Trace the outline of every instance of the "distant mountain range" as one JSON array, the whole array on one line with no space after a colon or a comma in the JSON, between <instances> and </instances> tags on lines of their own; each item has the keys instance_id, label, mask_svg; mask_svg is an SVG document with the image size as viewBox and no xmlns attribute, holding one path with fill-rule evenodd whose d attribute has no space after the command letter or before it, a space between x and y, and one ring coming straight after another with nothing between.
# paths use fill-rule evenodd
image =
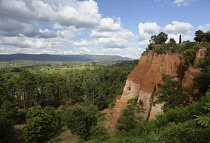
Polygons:
<instances>
[{"instance_id":1,"label":"distant mountain range","mask_svg":"<svg viewBox=\"0 0 210 143\"><path fill-rule=\"evenodd\" d=\"M52 61L69 62L80 62L97 61L117 61L132 60L132 59L124 57L113 55L59 55L41 54L12 54L8 55L0 55L0 62L7 61L17 61L21 60L38 61Z\"/></svg>"}]
</instances>

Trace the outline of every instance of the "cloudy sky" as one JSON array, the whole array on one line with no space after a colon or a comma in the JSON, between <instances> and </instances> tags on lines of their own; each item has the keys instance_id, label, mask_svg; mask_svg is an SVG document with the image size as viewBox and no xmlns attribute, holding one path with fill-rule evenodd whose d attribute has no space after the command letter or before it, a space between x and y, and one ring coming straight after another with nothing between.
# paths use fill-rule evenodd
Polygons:
<instances>
[{"instance_id":1,"label":"cloudy sky","mask_svg":"<svg viewBox=\"0 0 210 143\"><path fill-rule=\"evenodd\" d=\"M138 59L143 51L147 48L148 42L152 35L158 34L163 31L168 34L169 38L174 38L178 41L179 34L182 34L182 39L193 41L195 31L199 29L205 31L203 32L210 30L210 10L210 0L0 0L0 54L28 53L33 54L63 54L67 55L72 54L109 54Z\"/></svg>"}]
</instances>

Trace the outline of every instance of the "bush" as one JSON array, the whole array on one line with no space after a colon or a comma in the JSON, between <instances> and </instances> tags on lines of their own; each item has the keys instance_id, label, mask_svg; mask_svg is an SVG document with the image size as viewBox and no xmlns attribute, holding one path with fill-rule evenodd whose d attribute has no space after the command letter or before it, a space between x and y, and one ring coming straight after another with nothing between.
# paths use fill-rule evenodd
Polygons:
<instances>
[{"instance_id":1,"label":"bush","mask_svg":"<svg viewBox=\"0 0 210 143\"><path fill-rule=\"evenodd\" d=\"M183 55L184 65L185 69L187 69L188 68L190 63L193 63L196 55L196 50L194 49L188 49L184 51Z\"/></svg>"},{"instance_id":2,"label":"bush","mask_svg":"<svg viewBox=\"0 0 210 143\"><path fill-rule=\"evenodd\" d=\"M209 45L209 43L205 41L200 44L202 45L200 46L205 47Z\"/></svg>"},{"instance_id":3,"label":"bush","mask_svg":"<svg viewBox=\"0 0 210 143\"><path fill-rule=\"evenodd\" d=\"M99 142L107 140L109 138L108 131L106 128L98 126L93 126L90 131L91 135L91 139L97 140Z\"/></svg>"},{"instance_id":4,"label":"bush","mask_svg":"<svg viewBox=\"0 0 210 143\"><path fill-rule=\"evenodd\" d=\"M171 50L171 47L167 44L155 44L154 46L153 44L153 49L152 50L157 53L160 54L162 54L169 50Z\"/></svg>"},{"instance_id":5,"label":"bush","mask_svg":"<svg viewBox=\"0 0 210 143\"><path fill-rule=\"evenodd\" d=\"M6 118L7 119L12 120L16 122L18 116L18 112L13 103L9 101L4 101L2 105L1 104L0 113L0 118L1 116Z\"/></svg>"},{"instance_id":6,"label":"bush","mask_svg":"<svg viewBox=\"0 0 210 143\"><path fill-rule=\"evenodd\" d=\"M72 133L77 135L81 137L82 139L87 140L90 138L91 134L90 129L91 131L92 126L95 126L97 122L97 116L96 118L97 109L96 107L92 105L78 104L71 107L66 108L63 112L62 115L62 120L65 125L72 131Z\"/></svg>"},{"instance_id":7,"label":"bush","mask_svg":"<svg viewBox=\"0 0 210 143\"><path fill-rule=\"evenodd\" d=\"M1 116L0 117L0 143L6 142L6 140L4 139L9 138L7 137L11 134L13 127L12 127L14 124L14 122L5 118Z\"/></svg>"},{"instance_id":8,"label":"bush","mask_svg":"<svg viewBox=\"0 0 210 143\"><path fill-rule=\"evenodd\" d=\"M129 105L123 110L122 115L118 120L119 125L116 126L117 130L122 131L128 131L135 128L137 124L143 120L143 117L139 115L142 113L144 113L144 109L140 107L141 103L142 102L138 102L138 99L129 99L127 103Z\"/></svg>"},{"instance_id":9,"label":"bush","mask_svg":"<svg viewBox=\"0 0 210 143\"><path fill-rule=\"evenodd\" d=\"M200 45L196 42L192 42L186 41L185 44L185 49L197 49L199 46Z\"/></svg>"},{"instance_id":10,"label":"bush","mask_svg":"<svg viewBox=\"0 0 210 143\"><path fill-rule=\"evenodd\" d=\"M48 140L54 131L55 132L57 128L58 130L58 125L59 125L54 109L49 107L46 107L43 109L39 107L34 107L30 109L27 115L26 122L26 124L23 130L23 132L22 139L28 142L42 143Z\"/></svg>"}]
</instances>

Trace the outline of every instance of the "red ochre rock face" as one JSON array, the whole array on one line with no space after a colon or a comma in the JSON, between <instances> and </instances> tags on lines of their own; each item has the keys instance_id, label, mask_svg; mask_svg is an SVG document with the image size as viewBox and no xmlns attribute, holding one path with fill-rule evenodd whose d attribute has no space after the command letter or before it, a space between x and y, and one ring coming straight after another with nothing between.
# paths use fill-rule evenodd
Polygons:
<instances>
[{"instance_id":1,"label":"red ochre rock face","mask_svg":"<svg viewBox=\"0 0 210 143\"><path fill-rule=\"evenodd\" d=\"M108 127L114 127L118 124L117 121L121 114L123 109L127 106L127 101L132 98L137 98L143 102L142 108L145 108L145 113L141 115L146 119L153 119L158 114L162 112L162 106L165 104L156 104L154 107L152 104L153 101L158 100L153 95L158 89L157 84L162 82L161 78L162 78L161 74L163 73L172 76L174 80L179 80L182 82L182 86L192 90L194 86L193 77L194 77L200 74L200 69L196 66L199 60L205 57L206 53L206 48L199 48L196 54L196 57L193 64L189 66L188 70L184 71L180 57L181 55L177 53L173 53L169 52L165 54L159 54L148 51L144 52L141 56L137 66L134 69L128 76L121 98L117 98L115 105L109 112L112 116L112 119L105 125ZM194 99L190 97L189 101L191 102Z\"/></svg>"}]
</instances>

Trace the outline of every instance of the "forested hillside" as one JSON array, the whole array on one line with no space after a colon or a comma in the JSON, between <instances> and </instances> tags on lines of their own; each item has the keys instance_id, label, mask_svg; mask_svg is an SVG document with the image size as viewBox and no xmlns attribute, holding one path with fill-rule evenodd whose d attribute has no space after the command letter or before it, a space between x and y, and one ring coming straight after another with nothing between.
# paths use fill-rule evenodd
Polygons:
<instances>
[{"instance_id":1,"label":"forested hillside","mask_svg":"<svg viewBox=\"0 0 210 143\"><path fill-rule=\"evenodd\" d=\"M3 142L12 142L9 140L12 129L12 125L17 124L26 124L23 133L23 140L30 142L34 141L39 142L45 141L50 138L46 137L53 133L61 127L63 123L57 123L60 119L57 114L61 113L54 110L62 107L61 106L69 107L73 107L73 106L81 108L79 104L83 104L89 107L86 109L93 110L88 106L94 107L94 115L101 110L111 107L114 102L115 97L121 93L127 76L131 71L138 61L134 60L135 61L126 61L110 65L95 65L91 68L81 69L71 68L66 70L63 72L59 72L53 73L48 71L50 67L46 70L42 71L35 68L26 68L0 69L0 107L1 105L0 114L1 119L0 121L1 127L0 140ZM39 124L32 127L33 122L31 118L35 117L41 115ZM38 131L37 128L44 128L53 122L51 121L55 121L55 125L46 129ZM46 118L46 126L42 120ZM39 135L43 135L42 137L38 137ZM32 131L33 129L37 134Z\"/></svg>"}]
</instances>

